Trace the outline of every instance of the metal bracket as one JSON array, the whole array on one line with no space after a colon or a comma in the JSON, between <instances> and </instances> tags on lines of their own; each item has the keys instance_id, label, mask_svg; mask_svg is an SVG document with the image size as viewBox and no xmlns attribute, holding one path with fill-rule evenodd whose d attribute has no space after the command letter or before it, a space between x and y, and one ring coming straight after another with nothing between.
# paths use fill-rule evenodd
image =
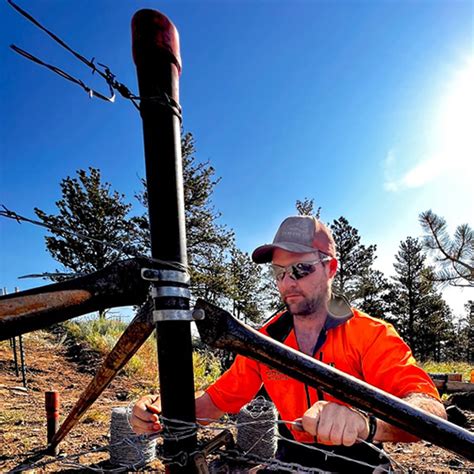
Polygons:
<instances>
[{"instance_id":1,"label":"metal bracket","mask_svg":"<svg viewBox=\"0 0 474 474\"><path fill-rule=\"evenodd\" d=\"M149 281L158 281L173 282L187 284L190 282L190 277L189 273L175 270L155 269L141 268L141 276L144 280Z\"/></svg>"},{"instance_id":2,"label":"metal bracket","mask_svg":"<svg viewBox=\"0 0 474 474\"><path fill-rule=\"evenodd\" d=\"M150 293L153 298L164 297L178 297L190 299L192 294L188 288L172 286L165 286L157 287L151 286Z\"/></svg>"},{"instance_id":3,"label":"metal bracket","mask_svg":"<svg viewBox=\"0 0 474 474\"><path fill-rule=\"evenodd\" d=\"M155 310L152 312L153 316L153 322L174 321L191 321L200 320L204 319L205 315L204 311L201 309L194 310L172 309L162 309L158 310Z\"/></svg>"},{"instance_id":4,"label":"metal bracket","mask_svg":"<svg viewBox=\"0 0 474 474\"><path fill-rule=\"evenodd\" d=\"M194 454L191 459L198 474L209 474L210 470L208 465L206 461L206 456L220 452L218 450L223 446L227 449L233 449L235 445L232 433L226 429L220 433L211 440L204 445L201 450Z\"/></svg>"},{"instance_id":5,"label":"metal bracket","mask_svg":"<svg viewBox=\"0 0 474 474\"><path fill-rule=\"evenodd\" d=\"M194 454L191 459L194 464L195 469L197 473L198 474L209 474L209 468L204 455L203 454L198 452L198 453Z\"/></svg>"}]
</instances>

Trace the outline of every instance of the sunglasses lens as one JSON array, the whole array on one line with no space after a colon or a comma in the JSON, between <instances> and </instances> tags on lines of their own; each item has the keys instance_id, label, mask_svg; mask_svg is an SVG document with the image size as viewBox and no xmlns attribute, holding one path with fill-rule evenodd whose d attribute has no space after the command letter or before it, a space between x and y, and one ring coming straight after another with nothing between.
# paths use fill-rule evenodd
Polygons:
<instances>
[{"instance_id":1,"label":"sunglasses lens","mask_svg":"<svg viewBox=\"0 0 474 474\"><path fill-rule=\"evenodd\" d=\"M280 281L283 279L286 272L286 268L285 267L281 267L276 265L272 265L271 267L274 278L278 281Z\"/></svg>"},{"instance_id":2,"label":"sunglasses lens","mask_svg":"<svg viewBox=\"0 0 474 474\"><path fill-rule=\"evenodd\" d=\"M298 263L292 266L292 273L293 277L297 280L302 278L314 272L315 270L315 265L310 263L306 263L302 262L304 263Z\"/></svg>"},{"instance_id":3,"label":"sunglasses lens","mask_svg":"<svg viewBox=\"0 0 474 474\"><path fill-rule=\"evenodd\" d=\"M272 270L274 278L278 281L282 281L287 272L292 279L297 280L302 278L314 272L316 267L314 263L300 262L287 267L283 267L276 265L272 265Z\"/></svg>"}]
</instances>

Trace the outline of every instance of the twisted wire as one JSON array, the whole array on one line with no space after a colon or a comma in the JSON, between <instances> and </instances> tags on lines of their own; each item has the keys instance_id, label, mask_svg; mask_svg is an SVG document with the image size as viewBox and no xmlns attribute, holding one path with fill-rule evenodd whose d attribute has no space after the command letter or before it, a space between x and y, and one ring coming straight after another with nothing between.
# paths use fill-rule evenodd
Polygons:
<instances>
[{"instance_id":1,"label":"twisted wire","mask_svg":"<svg viewBox=\"0 0 474 474\"><path fill-rule=\"evenodd\" d=\"M160 91L157 96L147 97L141 97L133 94L127 86L119 82L108 66L101 63L95 63L95 57L90 60L72 48L57 35L45 27L29 13L20 7L11 0L7 0L10 5L21 15L32 23L89 68L103 79L109 87L110 98L88 86L84 82L68 73L56 66L47 63L39 58L15 45L10 45L12 50L26 58L52 71L65 79L74 83L82 88L91 98L96 97L105 101L114 103L115 99L115 90L124 98L131 101L135 108L140 111L141 109L139 102L147 101L161 105L165 107L182 122L182 110L180 105L164 91Z\"/></svg>"},{"instance_id":2,"label":"twisted wire","mask_svg":"<svg viewBox=\"0 0 474 474\"><path fill-rule=\"evenodd\" d=\"M49 224L22 216L2 205L3 210L0 209L0 217L3 217L15 220L19 223L25 222L46 228L57 233L62 233L77 237L78 238L95 242L105 246L114 250L121 254L131 257L144 257L158 264L166 266L181 271L189 271L189 266L179 262L163 260L142 255L134 249L128 245L118 246L106 241L105 241L74 231L50 224Z\"/></svg>"},{"instance_id":3,"label":"twisted wire","mask_svg":"<svg viewBox=\"0 0 474 474\"><path fill-rule=\"evenodd\" d=\"M105 69L103 71L99 70L94 62L94 58L90 60L71 48L68 44L51 31L45 27L30 14L25 10L20 7L11 0L7 0L10 5L20 14L44 32L58 44L69 52L88 67L95 73L99 74L106 82L112 95L111 97L107 97L100 93L88 87L84 83L65 72L55 66L50 65L44 62L30 53L21 49L14 45L10 46L14 51L39 64L46 67L56 73L68 80L72 81L82 87L91 97L93 95L105 101L114 102L115 96L113 90L117 90L125 99L130 99L135 107L139 109L138 105L135 101L133 95L126 86L118 82L108 67L100 63L97 64Z\"/></svg>"},{"instance_id":4,"label":"twisted wire","mask_svg":"<svg viewBox=\"0 0 474 474\"><path fill-rule=\"evenodd\" d=\"M65 79L69 81L74 83L79 86L88 94L90 98L96 97L105 101L113 103L115 102L115 94L111 85L109 83L109 89L112 96L108 97L88 86L81 80L71 75L58 67L51 64L47 63L39 58L15 45L11 44L10 48L17 53L35 63L45 67Z\"/></svg>"},{"instance_id":5,"label":"twisted wire","mask_svg":"<svg viewBox=\"0 0 474 474\"><path fill-rule=\"evenodd\" d=\"M224 427L231 428L238 428L242 425L249 426L263 423L258 421L242 423L234 422L227 419L218 420L203 418L196 420L203 422L214 421L216 426L202 426L202 424L167 418L160 416L160 420L164 426L172 422L173 426L156 433L144 435L135 435L124 439L118 443L107 446L94 448L90 450L64 457L58 456L51 460L43 461L20 467L10 472L22 472L26 467L31 468L41 467L56 462L90 470L96 472L106 472L113 473L124 472L131 469L137 469L144 458L142 457L132 466L123 466L110 470L106 470L78 463L71 460L88 454L109 451L112 446L119 447L123 445L137 446L141 442L158 439L178 441L188 438L191 434L196 435L196 431L215 430L221 431ZM319 473L328 472L317 468L305 466L297 463L289 463L275 459L267 459L251 453L243 453L234 449L218 450L222 458L230 461L258 463L271 469L278 469L290 472ZM321 451L328 457L336 457L351 462L378 469L383 472L391 473L395 471L379 466L374 466L359 460L354 459L286 438L279 435L280 438L311 450ZM190 456L199 453L199 449L190 453L180 452L172 456L161 455L160 458L167 464L185 466ZM389 454L370 443L360 440L359 441L368 445L382 456L386 457L397 468L397 472L407 472L407 470L394 460ZM292 421L280 420L275 423L296 424ZM462 471L463 468L453 467L449 469Z\"/></svg>"},{"instance_id":6,"label":"twisted wire","mask_svg":"<svg viewBox=\"0 0 474 474\"><path fill-rule=\"evenodd\" d=\"M296 441L285 437L279 434L275 434L278 438L299 446L305 448L323 453L327 457L332 457L337 458L375 469L378 468L384 472L392 472L392 469L388 470L382 467L369 464L362 461L345 456L320 448ZM203 427L198 424L193 425L200 429L204 429L219 430L223 428L239 428L243 426L268 424L267 420L262 421L256 420L242 423L229 421L230 420L218 420L216 424L220 427ZM246 456L251 457L253 461L258 457L260 462L264 464L268 462L268 460L259 456L256 456L248 452L244 453L239 452L239 456ZM386 452L376 447L369 443L364 443L369 445L377 451L382 456L386 456L391 462L392 460ZM171 421L177 424L184 424L189 428L194 424L189 422L184 422L180 420L174 420L166 419L166 421ZM298 422L282 420L277 420L274 424L296 424ZM209 422L210 421L217 421L206 418L198 418L197 421ZM280 463L283 461L275 460L270 461ZM403 473L404 471L402 467L398 464ZM313 472L321 472L319 469Z\"/></svg>"}]
</instances>

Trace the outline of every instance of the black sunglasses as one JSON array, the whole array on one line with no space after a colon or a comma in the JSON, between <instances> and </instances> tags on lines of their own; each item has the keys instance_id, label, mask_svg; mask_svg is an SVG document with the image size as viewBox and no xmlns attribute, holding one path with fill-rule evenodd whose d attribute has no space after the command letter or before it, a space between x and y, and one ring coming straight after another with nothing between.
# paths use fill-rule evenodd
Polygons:
<instances>
[{"instance_id":1,"label":"black sunglasses","mask_svg":"<svg viewBox=\"0 0 474 474\"><path fill-rule=\"evenodd\" d=\"M327 262L331 260L331 257L326 256L318 260L307 262L298 262L288 266L281 266L274 264L271 265L272 270L274 278L279 282L283 280L284 276L288 273L289 277L294 280L298 280L305 277L310 274L314 272L317 264Z\"/></svg>"}]
</instances>

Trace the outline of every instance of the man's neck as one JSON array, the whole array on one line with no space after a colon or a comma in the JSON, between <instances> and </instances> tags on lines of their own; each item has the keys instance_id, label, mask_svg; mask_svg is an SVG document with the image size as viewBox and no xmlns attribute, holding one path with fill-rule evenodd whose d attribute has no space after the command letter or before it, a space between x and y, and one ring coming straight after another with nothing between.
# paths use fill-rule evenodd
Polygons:
<instances>
[{"instance_id":1,"label":"man's neck","mask_svg":"<svg viewBox=\"0 0 474 474\"><path fill-rule=\"evenodd\" d=\"M324 326L327 316L327 309L314 314L302 316L293 315L295 333L300 351L309 355L313 355L314 348L318 339L320 333Z\"/></svg>"}]
</instances>

